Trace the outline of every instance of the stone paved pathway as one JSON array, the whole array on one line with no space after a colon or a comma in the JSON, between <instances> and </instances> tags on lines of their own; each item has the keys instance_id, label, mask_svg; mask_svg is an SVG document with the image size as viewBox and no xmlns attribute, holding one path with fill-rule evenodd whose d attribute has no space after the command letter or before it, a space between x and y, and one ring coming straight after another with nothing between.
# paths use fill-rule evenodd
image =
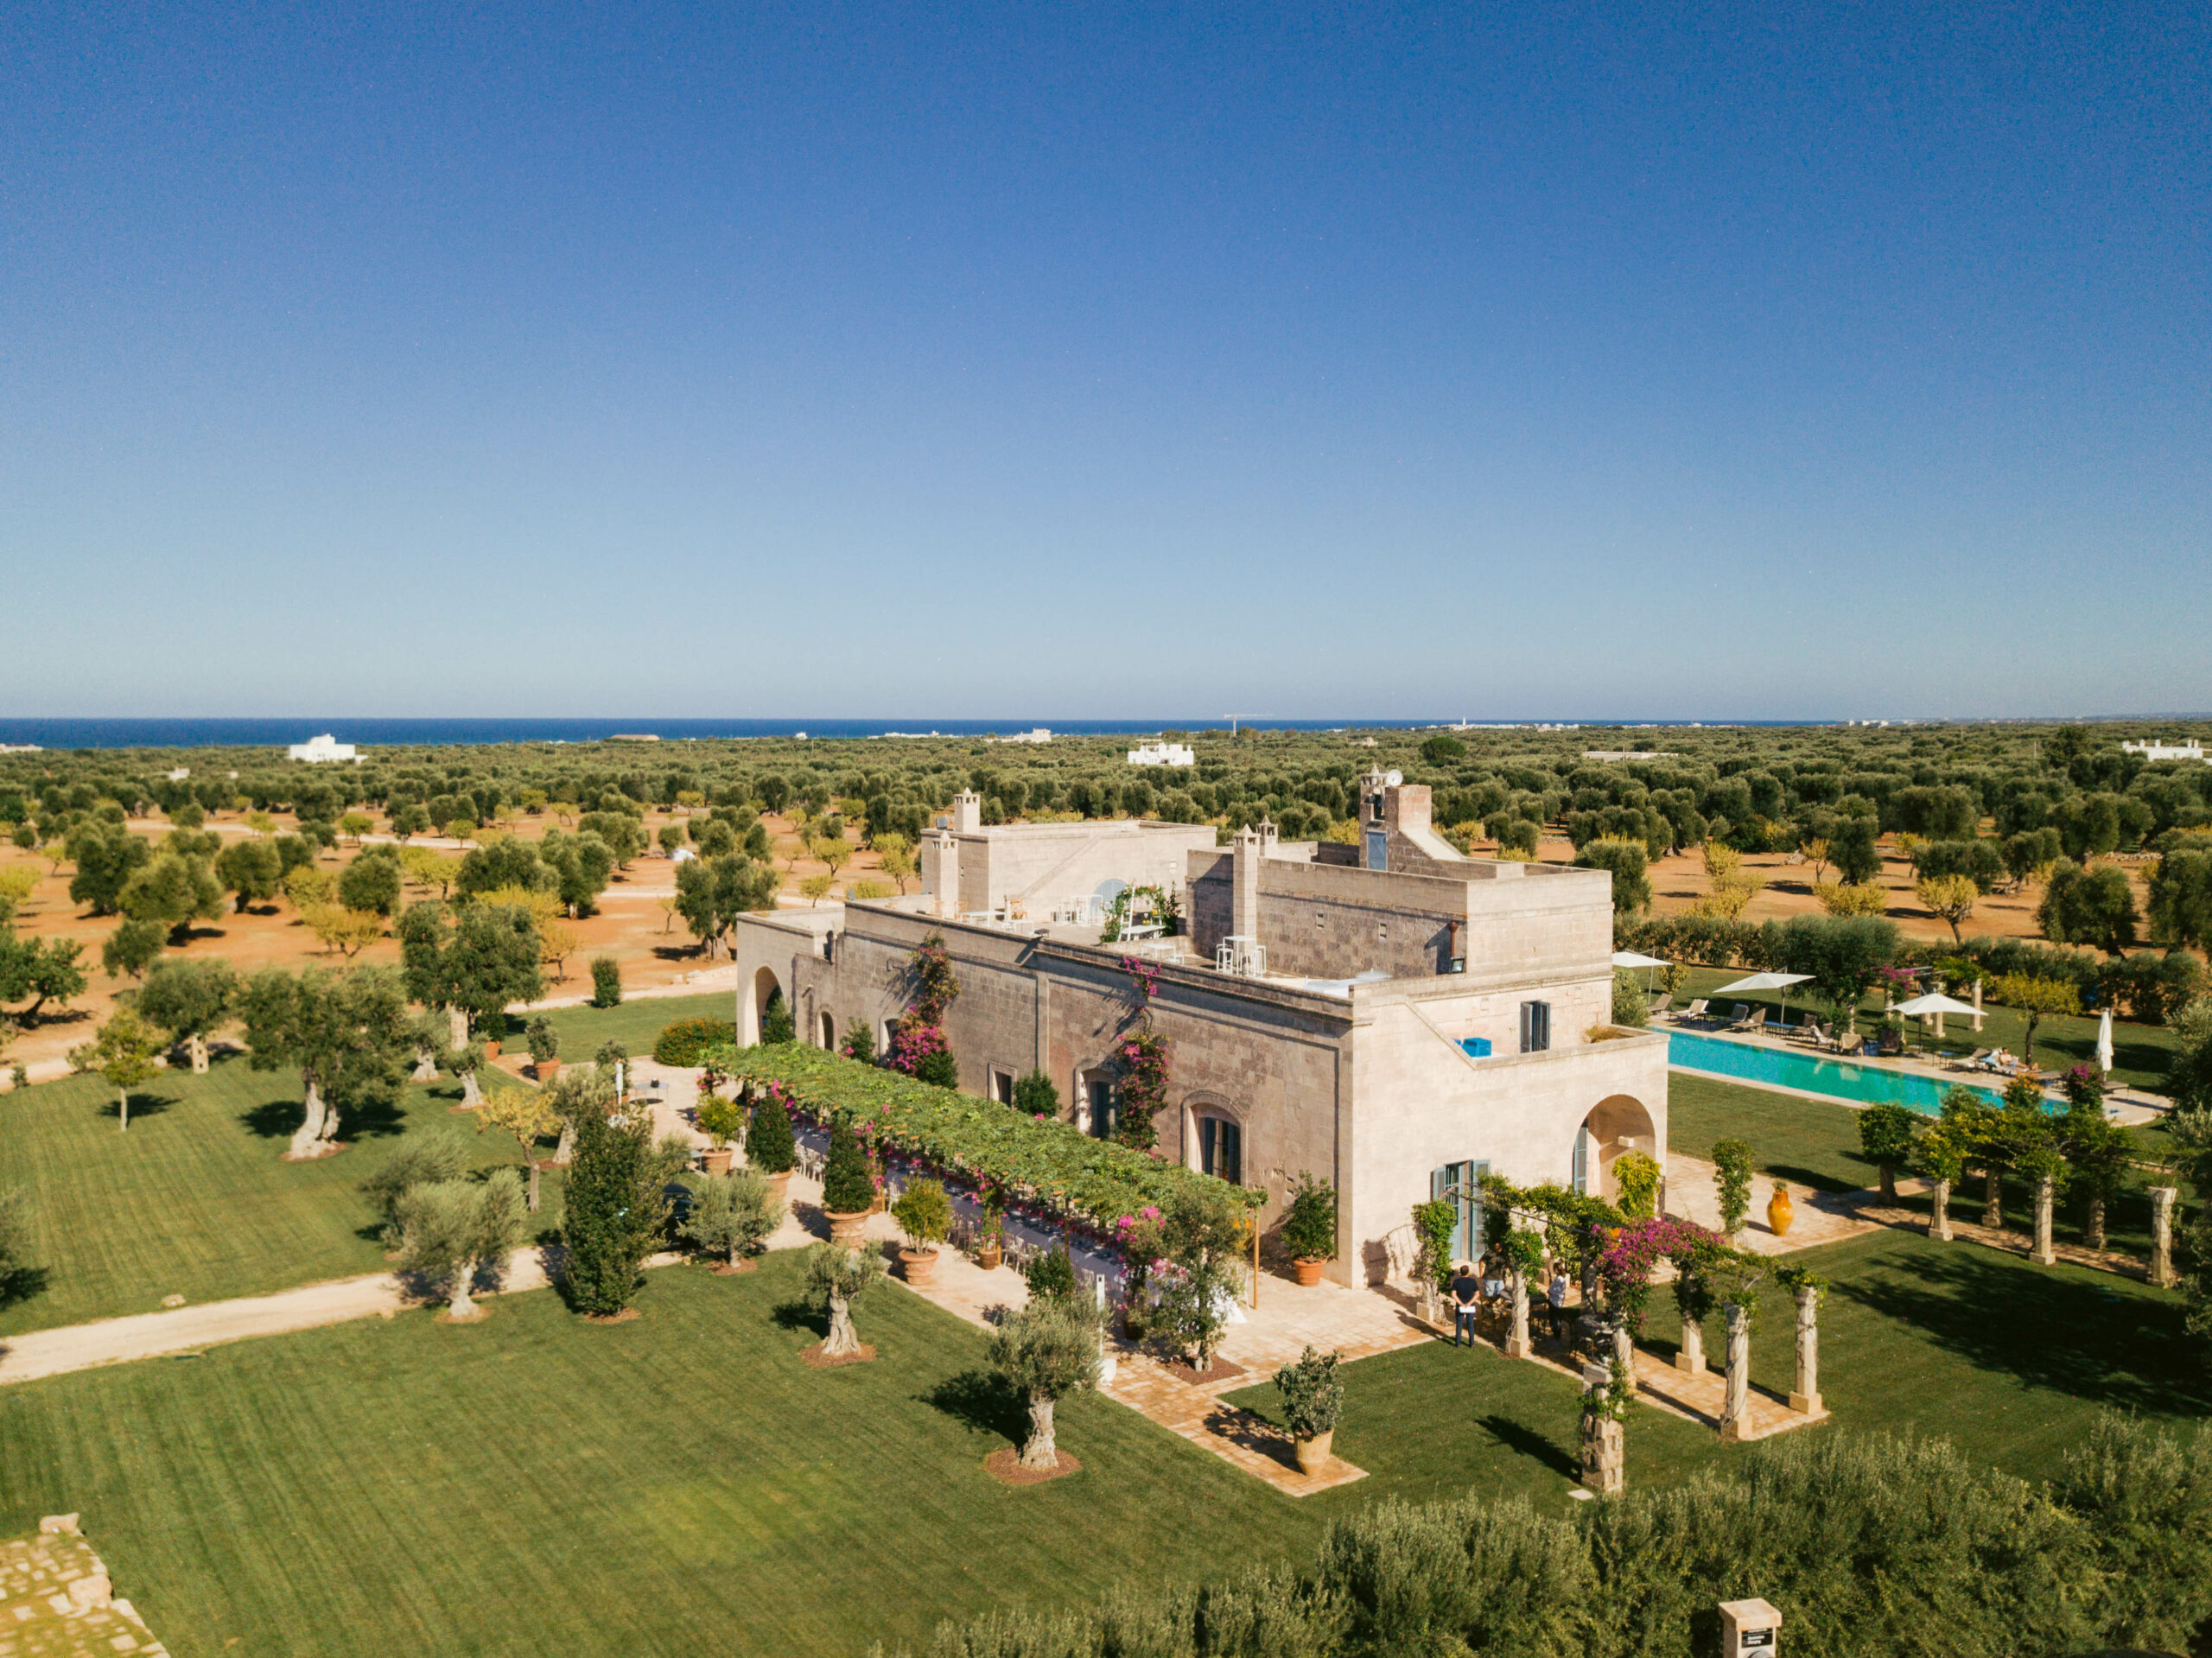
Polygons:
<instances>
[{"instance_id":1,"label":"stone paved pathway","mask_svg":"<svg viewBox=\"0 0 2212 1658\"><path fill-rule=\"evenodd\" d=\"M0 1658L113 1658L113 1655L141 1655L147 1658L166 1658L167 1649L152 1636L129 1601L115 1598L105 1566L78 1529L74 1515L42 1519L37 1537L0 1542Z\"/></svg>"}]
</instances>

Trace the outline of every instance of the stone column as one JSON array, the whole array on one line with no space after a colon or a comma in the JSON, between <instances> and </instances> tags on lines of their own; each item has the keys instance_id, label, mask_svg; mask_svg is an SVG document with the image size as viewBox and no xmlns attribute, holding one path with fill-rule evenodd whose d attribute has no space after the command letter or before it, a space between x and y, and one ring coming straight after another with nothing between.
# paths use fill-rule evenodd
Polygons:
<instances>
[{"instance_id":1,"label":"stone column","mask_svg":"<svg viewBox=\"0 0 2212 1658\"><path fill-rule=\"evenodd\" d=\"M1985 1176L1984 1205L1980 1223L1986 1228L2002 1230L2004 1224L2002 1204L2002 1170L1993 1163L1987 1166Z\"/></svg>"},{"instance_id":2,"label":"stone column","mask_svg":"<svg viewBox=\"0 0 2212 1658\"><path fill-rule=\"evenodd\" d=\"M1973 1029L1978 1035L1984 1028L1985 1016L1982 1011L1984 986L1982 979L1977 978L1973 988L1973 1004L1974 1011L1973 1017Z\"/></svg>"},{"instance_id":3,"label":"stone column","mask_svg":"<svg viewBox=\"0 0 2212 1658\"><path fill-rule=\"evenodd\" d=\"M1931 1206L1929 1225L1929 1236L1936 1241L1952 1242L1954 1235L1948 1218L1948 1203L1952 1184L1948 1178L1934 1178L1930 1183Z\"/></svg>"},{"instance_id":4,"label":"stone column","mask_svg":"<svg viewBox=\"0 0 2212 1658\"><path fill-rule=\"evenodd\" d=\"M1803 1414L1816 1415L1823 1410L1818 1375L1818 1293L1812 1286L1800 1286L1796 1292L1796 1383L1789 1399L1790 1409Z\"/></svg>"},{"instance_id":5,"label":"stone column","mask_svg":"<svg viewBox=\"0 0 2212 1658\"><path fill-rule=\"evenodd\" d=\"M2053 1215L2055 1204L2055 1178L2046 1173L2038 1178L2035 1187L2033 1230L2033 1258L2041 1264L2054 1264Z\"/></svg>"},{"instance_id":6,"label":"stone column","mask_svg":"<svg viewBox=\"0 0 2212 1658\"><path fill-rule=\"evenodd\" d=\"M1748 1378L1750 1358L1750 1315L1748 1307L1728 1302L1723 1308L1728 1327L1725 1391L1719 1432L1724 1442L1732 1443L1743 1440L1748 1424Z\"/></svg>"},{"instance_id":7,"label":"stone column","mask_svg":"<svg viewBox=\"0 0 2212 1658\"><path fill-rule=\"evenodd\" d=\"M2153 1186L2148 1190L2152 1202L2152 1249L2148 1276L2152 1286L2170 1288L2176 1280L2172 1264L2173 1212L2178 1188L2169 1186Z\"/></svg>"},{"instance_id":8,"label":"stone column","mask_svg":"<svg viewBox=\"0 0 2212 1658\"><path fill-rule=\"evenodd\" d=\"M1529 1333L1529 1297L1526 1274L1517 1267L1510 1272L1511 1322L1504 1352L1509 1358L1525 1359L1533 1356L1533 1347Z\"/></svg>"},{"instance_id":9,"label":"stone column","mask_svg":"<svg viewBox=\"0 0 2212 1658\"><path fill-rule=\"evenodd\" d=\"M1601 1496L1618 1496L1624 1487L1624 1452L1623 1425L1611 1415L1607 1394L1612 1378L1608 1366L1587 1365L1583 1371L1584 1390L1581 1429L1581 1485Z\"/></svg>"},{"instance_id":10,"label":"stone column","mask_svg":"<svg viewBox=\"0 0 2212 1658\"><path fill-rule=\"evenodd\" d=\"M1686 1319L1683 1324L1681 1345L1675 1362L1676 1369L1691 1375L1700 1375L1707 1373L1707 1368L1704 1352L1702 1322L1694 1319Z\"/></svg>"}]
</instances>

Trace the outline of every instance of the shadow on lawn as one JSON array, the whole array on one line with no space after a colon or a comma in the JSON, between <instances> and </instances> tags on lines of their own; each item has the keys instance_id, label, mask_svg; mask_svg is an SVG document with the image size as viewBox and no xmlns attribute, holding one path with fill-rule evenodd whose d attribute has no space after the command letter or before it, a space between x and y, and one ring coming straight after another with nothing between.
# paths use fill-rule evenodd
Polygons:
<instances>
[{"instance_id":1,"label":"shadow on lawn","mask_svg":"<svg viewBox=\"0 0 2212 1658\"><path fill-rule=\"evenodd\" d=\"M988 1371L970 1370L945 1379L927 1393L918 1396L918 1400L976 1429L1019 1445L1026 1441L1028 1429L1027 1408L1010 1385L1001 1376Z\"/></svg>"},{"instance_id":2,"label":"shadow on lawn","mask_svg":"<svg viewBox=\"0 0 2212 1658\"><path fill-rule=\"evenodd\" d=\"M1553 1440L1510 1417L1494 1413L1478 1419L1478 1425L1506 1449L1533 1460L1573 1480L1580 1477L1580 1461Z\"/></svg>"},{"instance_id":3,"label":"shadow on lawn","mask_svg":"<svg viewBox=\"0 0 2212 1658\"><path fill-rule=\"evenodd\" d=\"M340 1137L346 1140L398 1136L407 1132L407 1111L395 1101L367 1101L347 1104L340 1113ZM300 1128L306 1109L302 1099L281 1099L263 1103L240 1114L238 1120L256 1136L265 1139L288 1138Z\"/></svg>"},{"instance_id":4,"label":"shadow on lawn","mask_svg":"<svg viewBox=\"0 0 2212 1658\"><path fill-rule=\"evenodd\" d=\"M812 1299L784 1302L772 1308L771 1318L778 1328L788 1331L808 1331L826 1339L829 1332L828 1311Z\"/></svg>"},{"instance_id":5,"label":"shadow on lawn","mask_svg":"<svg viewBox=\"0 0 2212 1658\"><path fill-rule=\"evenodd\" d=\"M162 1115L181 1102L175 1097L158 1095L145 1095L134 1092L130 1096L130 1121L135 1123L143 1118ZM121 1114L118 1100L110 1099L102 1105L100 1115L114 1120Z\"/></svg>"},{"instance_id":6,"label":"shadow on lawn","mask_svg":"<svg viewBox=\"0 0 2212 1658\"><path fill-rule=\"evenodd\" d=\"M2195 1344L2186 1334L2180 1301L2152 1299L2122 1287L2122 1281L2024 1268L2018 1258L1955 1244L1949 1254L1917 1255L1889 1274L1835 1286L1833 1293L1909 1326L1981 1369L2094 1402L2165 1414L2212 1411L2212 1395Z\"/></svg>"}]
</instances>

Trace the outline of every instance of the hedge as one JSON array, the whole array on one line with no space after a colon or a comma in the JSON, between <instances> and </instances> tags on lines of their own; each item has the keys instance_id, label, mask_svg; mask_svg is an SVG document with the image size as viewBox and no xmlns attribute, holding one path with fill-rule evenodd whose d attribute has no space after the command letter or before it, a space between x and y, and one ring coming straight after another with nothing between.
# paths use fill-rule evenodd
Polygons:
<instances>
[{"instance_id":1,"label":"hedge","mask_svg":"<svg viewBox=\"0 0 2212 1658\"><path fill-rule=\"evenodd\" d=\"M678 1020L664 1027L654 1043L653 1058L659 1063L673 1066L689 1067L706 1064L708 1050L728 1045L734 1041L735 1029L732 1021L704 1017Z\"/></svg>"},{"instance_id":2,"label":"hedge","mask_svg":"<svg viewBox=\"0 0 2212 1658\"><path fill-rule=\"evenodd\" d=\"M1217 1192L1223 1184L1173 1163L1084 1134L1071 1123L1027 1115L1002 1104L914 1081L900 1074L801 1045L717 1049L711 1057L715 1066L743 1084L776 1085L785 1105L823 1121L850 1120L871 1144L929 1164L950 1178L1002 1187L1014 1204L1051 1218L1082 1223L1103 1233L1119 1217L1163 1204L1171 1193L1201 1181ZM1265 1202L1263 1191L1232 1187L1249 1206Z\"/></svg>"}]
</instances>

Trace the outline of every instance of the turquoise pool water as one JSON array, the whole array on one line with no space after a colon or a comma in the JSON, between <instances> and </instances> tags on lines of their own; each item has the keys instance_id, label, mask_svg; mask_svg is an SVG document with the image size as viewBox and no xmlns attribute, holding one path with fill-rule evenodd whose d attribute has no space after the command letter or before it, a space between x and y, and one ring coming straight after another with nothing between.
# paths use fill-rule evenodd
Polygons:
<instances>
[{"instance_id":1,"label":"turquoise pool water","mask_svg":"<svg viewBox=\"0 0 2212 1658\"><path fill-rule=\"evenodd\" d=\"M1669 1063L1673 1065L1758 1083L1796 1089L1860 1104L1897 1100L1910 1109L1932 1116L1939 1113L1941 1098L1951 1083L1880 1065L1736 1042L1674 1030L1669 1033ZM2002 1104L2001 1096L1987 1088L1974 1087L1993 1103Z\"/></svg>"}]
</instances>

